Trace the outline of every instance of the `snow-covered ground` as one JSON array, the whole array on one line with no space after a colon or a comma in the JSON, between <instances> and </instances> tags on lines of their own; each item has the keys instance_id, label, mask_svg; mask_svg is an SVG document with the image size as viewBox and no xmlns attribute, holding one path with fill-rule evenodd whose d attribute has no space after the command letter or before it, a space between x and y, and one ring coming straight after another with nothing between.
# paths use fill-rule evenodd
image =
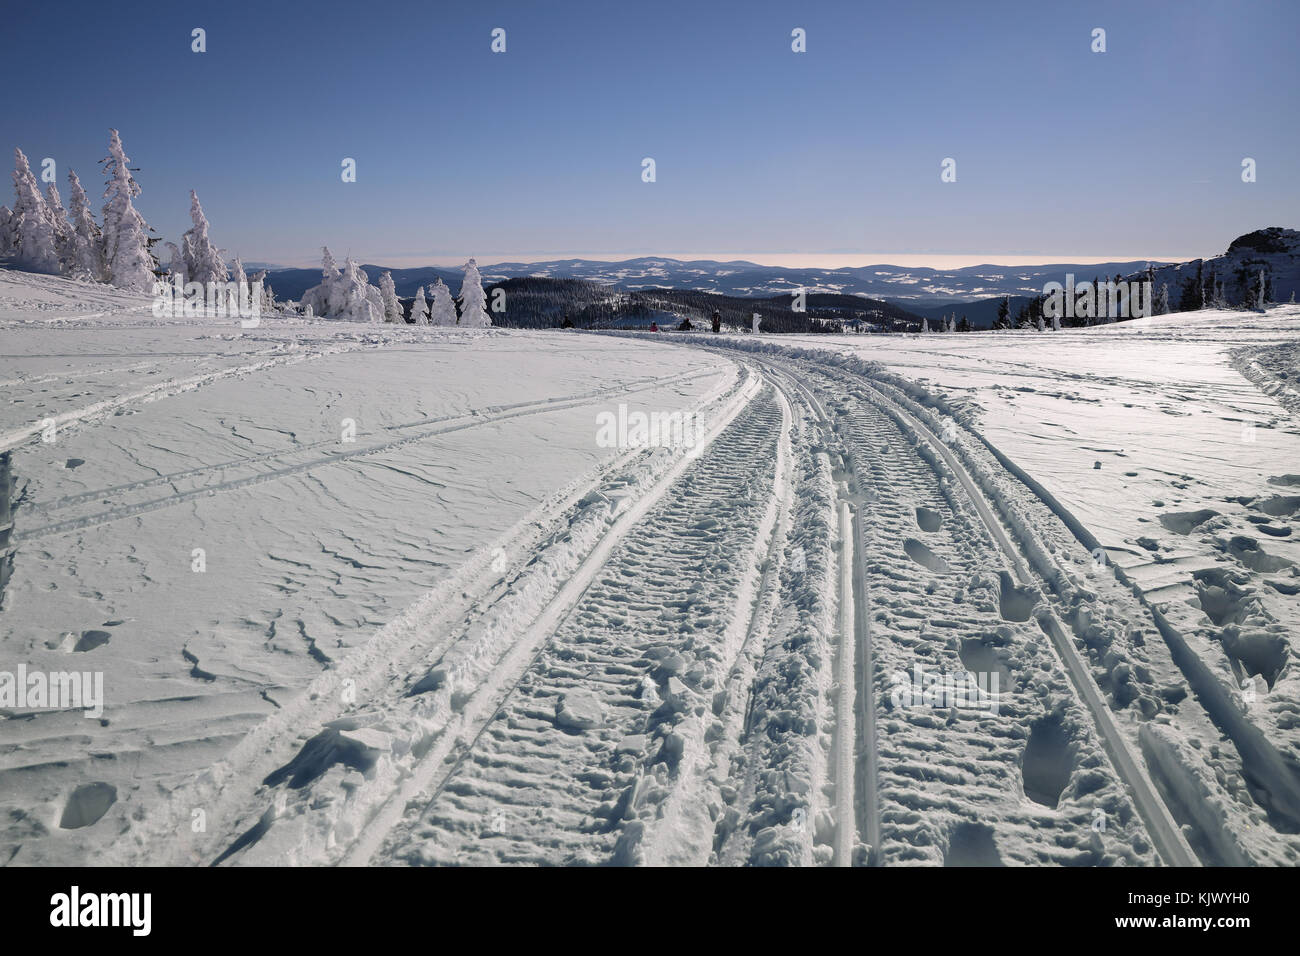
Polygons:
<instances>
[{"instance_id":1,"label":"snow-covered ground","mask_svg":"<svg viewBox=\"0 0 1300 956\"><path fill-rule=\"evenodd\" d=\"M1291 664L1299 604L1300 431L1294 406L1300 311L1202 312L1066 332L839 337L698 336L408 328L269 318L250 330L231 320L155 320L141 298L63 280L0 272L1 440L13 481L12 569L0 612L0 672L81 670L103 674L104 713L88 719L81 708L0 705L0 862L346 863L1023 864L1295 864L1300 845L1300 683ZM599 415L627 411L698 414L699 442L644 448L600 441ZM969 671L985 691L933 699L899 680L964 680Z\"/></svg>"}]
</instances>

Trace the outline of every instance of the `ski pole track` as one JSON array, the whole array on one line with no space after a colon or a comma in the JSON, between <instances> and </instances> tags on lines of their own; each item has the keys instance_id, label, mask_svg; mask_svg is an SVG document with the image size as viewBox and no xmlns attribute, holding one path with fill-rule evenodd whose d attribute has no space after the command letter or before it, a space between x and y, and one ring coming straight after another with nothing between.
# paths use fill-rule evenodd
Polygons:
<instances>
[{"instance_id":1,"label":"ski pole track","mask_svg":"<svg viewBox=\"0 0 1300 956\"><path fill-rule=\"evenodd\" d=\"M30 507L33 513L45 515L80 504L103 502L161 486L171 486L173 494L132 504L119 504L109 510L20 530L13 538L17 542L37 540L52 535L76 531L178 505L188 501L301 474L320 468L382 454L405 446L507 420L569 409L609 395L629 395L666 385L689 382L716 373L707 370L660 379L643 379L620 386L567 396L486 408L466 414L386 426L383 431L396 432L432 425L424 432L344 451L336 437L276 451L159 476L111 488L85 492ZM272 465L295 457L308 457L304 460L237 478L227 478L228 471ZM211 476L216 475L223 480L181 491L177 484Z\"/></svg>"},{"instance_id":2,"label":"ski pole track","mask_svg":"<svg viewBox=\"0 0 1300 956\"><path fill-rule=\"evenodd\" d=\"M416 820L406 822L380 850L379 861L425 864L638 862L647 850L641 839L658 805L667 798L690 741L678 726L706 713L727 661L722 637L737 601L743 563L756 545L774 474L782 414L770 388L734 422L671 488L667 496L610 555L596 577L480 729L455 758Z\"/></svg>"}]
</instances>

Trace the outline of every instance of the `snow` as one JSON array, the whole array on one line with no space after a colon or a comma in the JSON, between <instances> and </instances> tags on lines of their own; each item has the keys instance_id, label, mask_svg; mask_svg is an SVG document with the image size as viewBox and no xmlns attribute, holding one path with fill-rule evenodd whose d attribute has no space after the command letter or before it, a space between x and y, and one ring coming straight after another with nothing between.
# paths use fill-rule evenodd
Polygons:
<instances>
[{"instance_id":1,"label":"snow","mask_svg":"<svg viewBox=\"0 0 1300 956\"><path fill-rule=\"evenodd\" d=\"M0 619L0 669L101 674L104 712L0 705L0 857L19 863L603 863L666 865L1110 865L1296 863L1300 817L1300 681L1291 665L1300 591L1300 431L1295 416L1300 307L1180 314L1064 331L852 336L597 334L265 316L256 328L220 317L155 318L144 295L54 276L0 272L4 397L0 441L13 510ZM701 440L650 447L598 440L601 420L634 411L697 416ZM314 300L323 314L359 317L384 300L352 263L341 273L328 255ZM983 690L969 699L925 699L971 672ZM440 282L431 290L434 317L455 306ZM903 678L930 691L895 694Z\"/></svg>"}]
</instances>

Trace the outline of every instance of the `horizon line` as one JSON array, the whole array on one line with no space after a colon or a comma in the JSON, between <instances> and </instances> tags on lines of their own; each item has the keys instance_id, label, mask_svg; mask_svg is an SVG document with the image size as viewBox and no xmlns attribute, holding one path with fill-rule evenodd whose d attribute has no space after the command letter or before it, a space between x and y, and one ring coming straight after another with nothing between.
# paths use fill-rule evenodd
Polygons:
<instances>
[{"instance_id":1,"label":"horizon line","mask_svg":"<svg viewBox=\"0 0 1300 956\"><path fill-rule=\"evenodd\" d=\"M883 258L869 258L877 254L715 252L709 253L581 252L568 254L531 252L527 253L493 253L473 256L482 268L501 263L537 264L570 260L616 264L636 259L660 259L682 261L747 262L770 268L821 268L832 269L886 266L901 268L957 269L986 265L1000 267L1034 267L1059 264L1091 265L1114 262L1178 263L1212 256L1196 255L1134 256L1130 255L1084 256L1064 254L1039 255L995 254L880 254ZM359 263L404 269L427 267L460 268L471 255L424 254L410 255L350 256ZM276 264L273 268L313 268L320 265L319 258L295 258ZM336 253L334 258L341 262L351 253Z\"/></svg>"}]
</instances>

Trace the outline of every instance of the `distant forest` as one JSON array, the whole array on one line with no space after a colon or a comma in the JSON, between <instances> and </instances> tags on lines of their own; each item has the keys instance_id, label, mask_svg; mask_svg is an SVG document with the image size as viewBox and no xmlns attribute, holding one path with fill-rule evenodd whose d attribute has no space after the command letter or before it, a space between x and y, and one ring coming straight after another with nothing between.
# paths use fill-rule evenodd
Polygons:
<instances>
[{"instance_id":1,"label":"distant forest","mask_svg":"<svg viewBox=\"0 0 1300 956\"><path fill-rule=\"evenodd\" d=\"M718 312L724 328L750 330L754 312L760 315L760 330L766 332L840 332L917 331L922 317L889 303L859 296L821 293L806 294L803 311L795 311L796 299L791 294L762 298L743 297L680 289L622 290L586 280L533 277L519 277L492 284L486 288L489 311L500 289L505 310L490 312L494 325L521 328L557 328L570 324L575 328L600 329L647 326L653 322L666 329L676 327L686 320L695 328L707 328L714 310Z\"/></svg>"}]
</instances>

